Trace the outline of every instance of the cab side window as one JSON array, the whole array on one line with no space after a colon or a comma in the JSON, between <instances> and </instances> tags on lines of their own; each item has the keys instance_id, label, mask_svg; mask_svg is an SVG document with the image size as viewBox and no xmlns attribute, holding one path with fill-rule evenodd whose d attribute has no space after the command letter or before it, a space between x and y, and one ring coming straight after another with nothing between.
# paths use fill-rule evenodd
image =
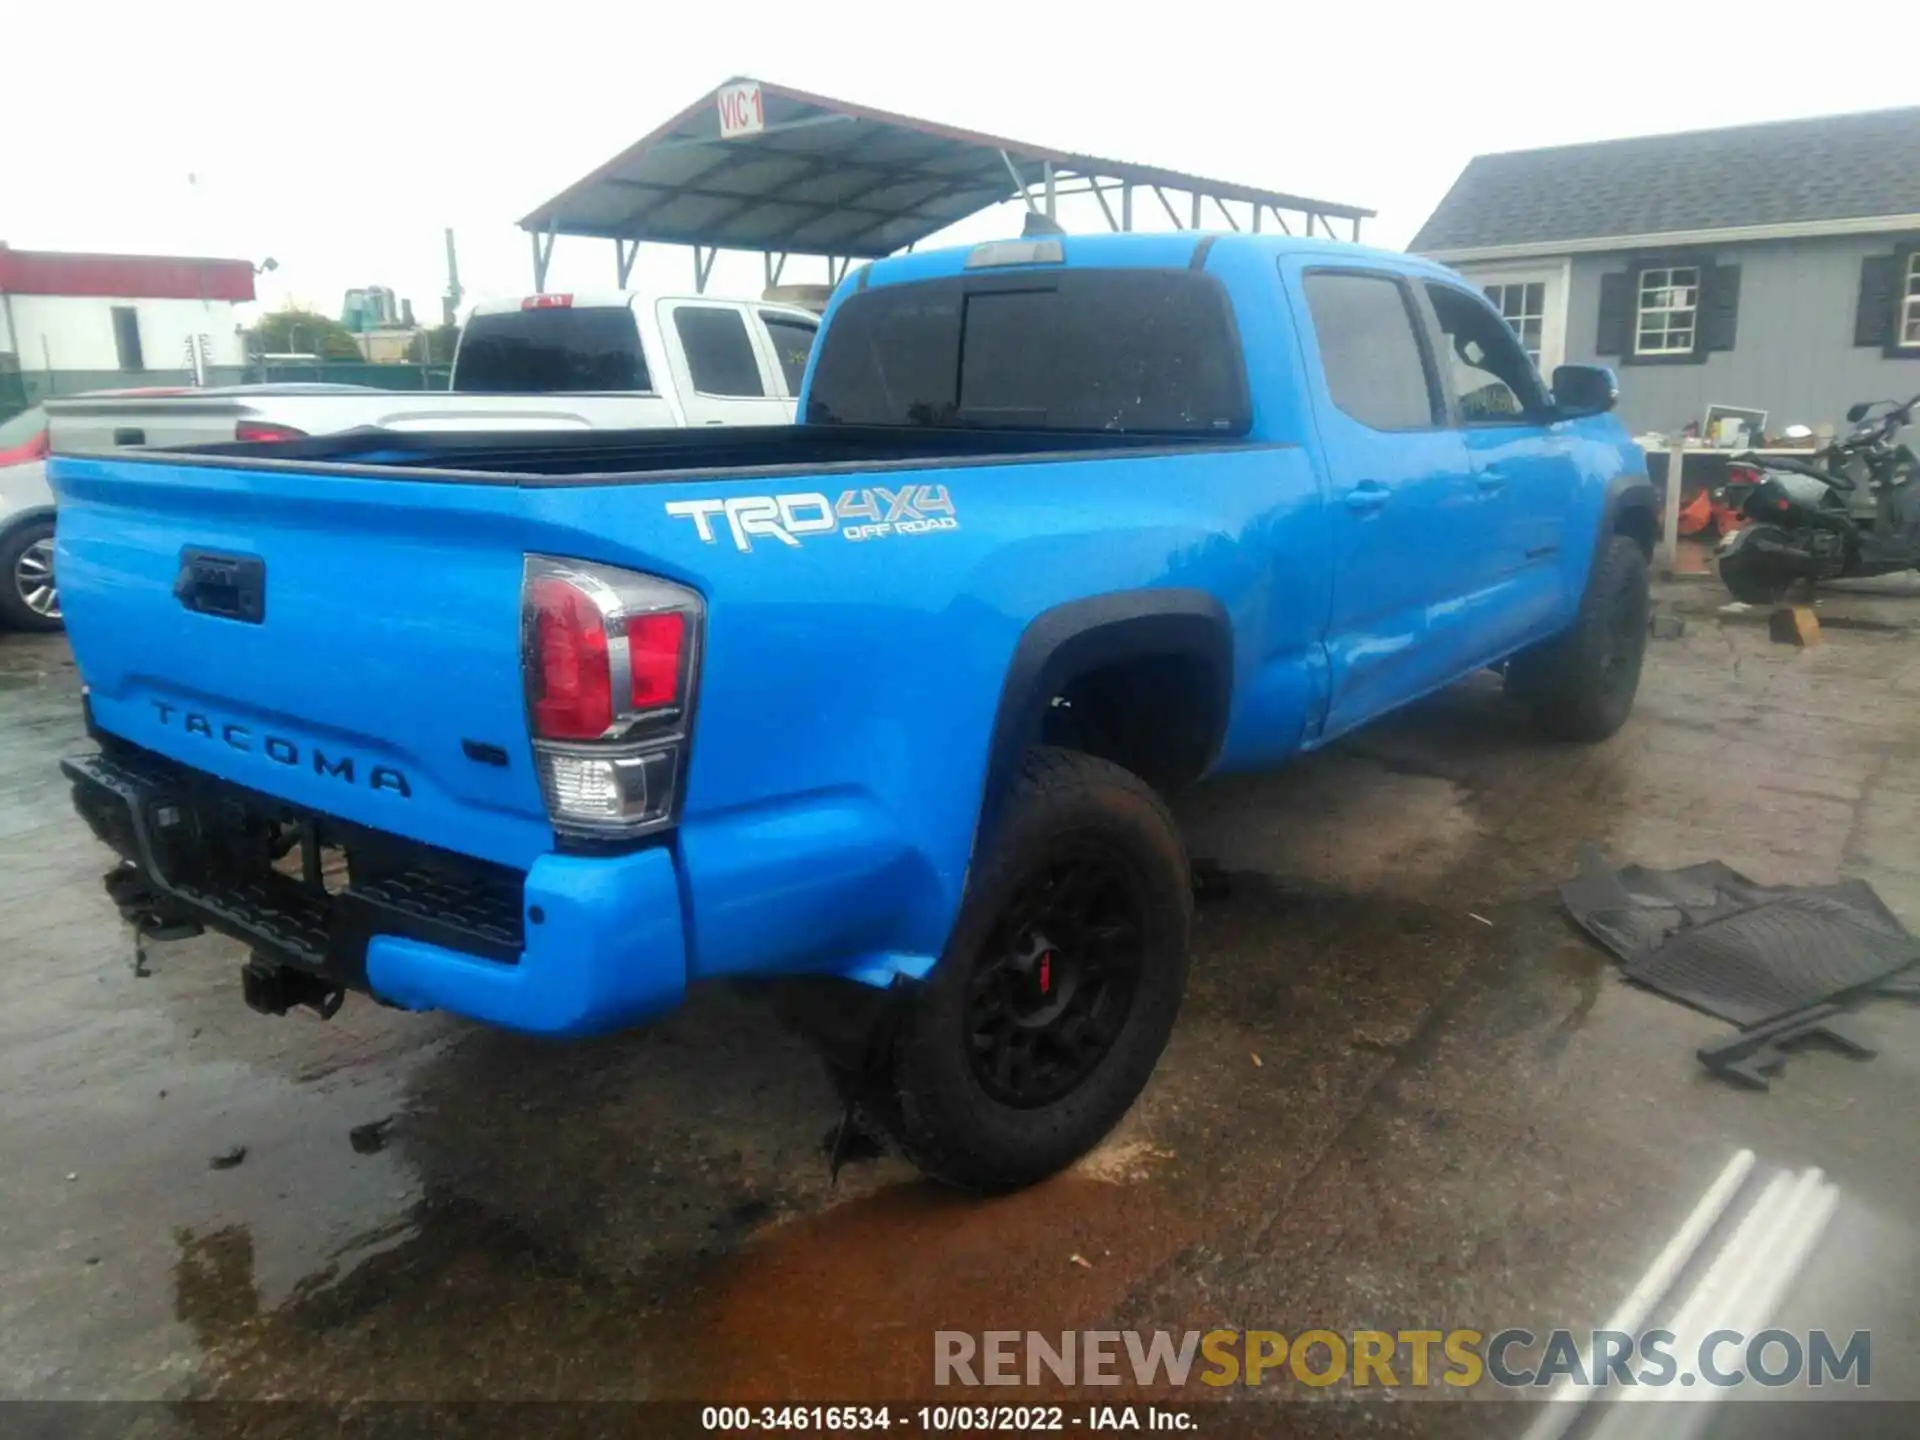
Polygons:
<instances>
[{"instance_id":1,"label":"cab side window","mask_svg":"<svg viewBox=\"0 0 1920 1440\"><path fill-rule=\"evenodd\" d=\"M1530 359L1505 321L1477 296L1450 285L1428 282L1427 291L1441 329L1441 365L1445 383L1465 425L1514 422L1543 417L1547 409L1546 395Z\"/></svg>"},{"instance_id":2,"label":"cab side window","mask_svg":"<svg viewBox=\"0 0 1920 1440\"><path fill-rule=\"evenodd\" d=\"M691 305L678 307L673 313L675 326L686 358L695 391L707 396L757 398L767 394L742 315L737 310Z\"/></svg>"},{"instance_id":3,"label":"cab side window","mask_svg":"<svg viewBox=\"0 0 1920 1440\"><path fill-rule=\"evenodd\" d=\"M1362 424L1379 431L1426 429L1438 424L1441 417L1417 335L1418 322L1409 295L1395 278L1362 272L1311 271L1303 279L1303 289L1311 316L1330 397L1335 407Z\"/></svg>"},{"instance_id":4,"label":"cab side window","mask_svg":"<svg viewBox=\"0 0 1920 1440\"><path fill-rule=\"evenodd\" d=\"M798 396L818 327L778 313L762 311L760 317L772 341L789 396Z\"/></svg>"}]
</instances>

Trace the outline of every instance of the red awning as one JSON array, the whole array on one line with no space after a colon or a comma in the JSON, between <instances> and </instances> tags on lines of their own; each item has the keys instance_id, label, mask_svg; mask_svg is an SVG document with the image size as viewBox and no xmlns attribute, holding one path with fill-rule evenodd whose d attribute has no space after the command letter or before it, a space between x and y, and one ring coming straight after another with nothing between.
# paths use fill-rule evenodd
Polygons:
<instances>
[{"instance_id":1,"label":"red awning","mask_svg":"<svg viewBox=\"0 0 1920 1440\"><path fill-rule=\"evenodd\" d=\"M226 300L239 302L255 300L254 267L247 260L24 251L0 247L0 292L27 295Z\"/></svg>"}]
</instances>

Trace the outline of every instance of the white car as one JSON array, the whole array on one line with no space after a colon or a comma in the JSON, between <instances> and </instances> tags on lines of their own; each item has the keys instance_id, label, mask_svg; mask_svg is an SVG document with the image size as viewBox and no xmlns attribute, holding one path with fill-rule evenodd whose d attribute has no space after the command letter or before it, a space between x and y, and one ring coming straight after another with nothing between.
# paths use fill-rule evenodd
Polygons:
<instances>
[{"instance_id":1,"label":"white car","mask_svg":"<svg viewBox=\"0 0 1920 1440\"><path fill-rule=\"evenodd\" d=\"M125 392L51 401L53 448L61 453L100 452L126 447L169 448L219 442L284 440L366 427L413 431L677 428L710 425L776 425L789 424L820 317L792 305L689 297L655 297L617 290L598 294L544 294L476 304L461 335L448 392L409 392L320 384L249 385L198 390Z\"/></svg>"},{"instance_id":2,"label":"white car","mask_svg":"<svg viewBox=\"0 0 1920 1440\"><path fill-rule=\"evenodd\" d=\"M35 407L0 423L0 626L22 630L49 631L61 628L61 616L53 570L54 499L46 478L49 421L43 408Z\"/></svg>"}]
</instances>

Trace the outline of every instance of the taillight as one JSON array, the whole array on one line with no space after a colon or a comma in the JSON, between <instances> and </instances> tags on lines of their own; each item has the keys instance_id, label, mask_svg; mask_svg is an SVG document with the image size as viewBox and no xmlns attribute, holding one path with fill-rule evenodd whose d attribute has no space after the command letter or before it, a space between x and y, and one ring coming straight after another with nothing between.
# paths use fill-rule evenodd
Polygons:
<instances>
[{"instance_id":1,"label":"taillight","mask_svg":"<svg viewBox=\"0 0 1920 1440\"><path fill-rule=\"evenodd\" d=\"M603 618L590 596L563 579L548 576L529 581L527 603L532 619L533 720L536 737L563 740L598 740L610 731L614 717L608 642Z\"/></svg>"},{"instance_id":2,"label":"taillight","mask_svg":"<svg viewBox=\"0 0 1920 1440\"><path fill-rule=\"evenodd\" d=\"M678 610L630 617L625 623L629 658L631 703L637 711L673 703L676 697L686 644L687 616Z\"/></svg>"},{"instance_id":3,"label":"taillight","mask_svg":"<svg viewBox=\"0 0 1920 1440\"><path fill-rule=\"evenodd\" d=\"M50 435L48 429L42 429L24 444L5 450L0 450L0 468L23 464L47 458L50 453Z\"/></svg>"},{"instance_id":4,"label":"taillight","mask_svg":"<svg viewBox=\"0 0 1920 1440\"><path fill-rule=\"evenodd\" d=\"M525 311L558 308L570 308L573 304L573 295L569 293L542 293L526 297L522 300L521 309Z\"/></svg>"},{"instance_id":5,"label":"taillight","mask_svg":"<svg viewBox=\"0 0 1920 1440\"><path fill-rule=\"evenodd\" d=\"M1750 485L1760 483L1762 477L1760 471L1752 467L1741 465L1728 465L1726 472L1726 483L1730 485Z\"/></svg>"},{"instance_id":6,"label":"taillight","mask_svg":"<svg viewBox=\"0 0 1920 1440\"><path fill-rule=\"evenodd\" d=\"M236 421L234 439L240 442L273 442L309 438L306 431L283 424L249 420Z\"/></svg>"},{"instance_id":7,"label":"taillight","mask_svg":"<svg viewBox=\"0 0 1920 1440\"><path fill-rule=\"evenodd\" d=\"M529 555L523 585L523 664L536 765L550 817L558 830L595 835L633 835L671 824L675 816L697 668L703 606L697 593L666 581L611 566Z\"/></svg>"}]
</instances>

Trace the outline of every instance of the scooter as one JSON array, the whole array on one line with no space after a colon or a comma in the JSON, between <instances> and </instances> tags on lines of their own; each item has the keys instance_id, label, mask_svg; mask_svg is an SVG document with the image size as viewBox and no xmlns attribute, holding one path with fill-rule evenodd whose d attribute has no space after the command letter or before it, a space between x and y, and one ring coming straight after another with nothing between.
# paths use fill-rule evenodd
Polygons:
<instances>
[{"instance_id":1,"label":"scooter","mask_svg":"<svg viewBox=\"0 0 1920 1440\"><path fill-rule=\"evenodd\" d=\"M1861 402L1848 409L1849 434L1808 461L1744 453L1732 459L1761 473L1738 500L1744 525L1722 539L1716 552L1720 577L1736 600L1758 604L1778 602L1794 584L1892 573L1920 567L1920 496L1912 482L1920 464L1911 448L1896 439L1920 404L1918 395L1903 404L1890 401ZM1855 520L1848 501L1864 477L1876 506L1871 522Z\"/></svg>"}]
</instances>

